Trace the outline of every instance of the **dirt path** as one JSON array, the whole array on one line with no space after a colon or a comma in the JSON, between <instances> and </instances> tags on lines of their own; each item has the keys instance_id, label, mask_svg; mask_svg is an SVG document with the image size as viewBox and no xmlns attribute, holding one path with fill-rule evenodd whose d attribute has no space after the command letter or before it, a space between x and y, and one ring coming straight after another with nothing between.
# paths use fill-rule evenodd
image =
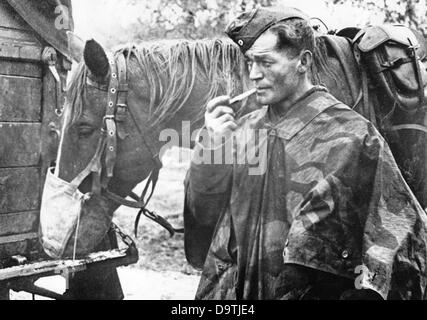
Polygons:
<instances>
[{"instance_id":1,"label":"dirt path","mask_svg":"<svg viewBox=\"0 0 427 320\"><path fill-rule=\"evenodd\" d=\"M119 271L119 274L125 294L125 300L190 300L194 299L195 294L198 284L199 276L189 275L184 275L179 272L157 272L149 270L123 269Z\"/></svg>"},{"instance_id":2,"label":"dirt path","mask_svg":"<svg viewBox=\"0 0 427 320\"><path fill-rule=\"evenodd\" d=\"M194 275L185 275L180 272L158 272L150 270L144 270L128 267L118 268L119 275L121 282L123 291L125 296L125 300L190 300L194 299L195 292L197 288L199 277ZM59 276L44 278L36 282L37 285L54 291L62 294L65 290L65 279ZM11 292L11 300L31 300L33 295L21 292ZM35 300L44 300L47 299L36 295Z\"/></svg>"}]
</instances>

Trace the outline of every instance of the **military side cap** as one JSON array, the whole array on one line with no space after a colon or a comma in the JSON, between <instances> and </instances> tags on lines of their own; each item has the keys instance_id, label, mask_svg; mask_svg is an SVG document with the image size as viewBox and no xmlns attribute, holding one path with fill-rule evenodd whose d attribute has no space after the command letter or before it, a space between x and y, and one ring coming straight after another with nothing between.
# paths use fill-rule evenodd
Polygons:
<instances>
[{"instance_id":1,"label":"military side cap","mask_svg":"<svg viewBox=\"0 0 427 320\"><path fill-rule=\"evenodd\" d=\"M245 53L253 44L259 36L269 28L278 22L293 18L300 18L308 21L310 18L304 13L298 9L290 7L284 7L280 8L259 8L246 12L242 13L229 23L224 32L240 47L242 52Z\"/></svg>"}]
</instances>

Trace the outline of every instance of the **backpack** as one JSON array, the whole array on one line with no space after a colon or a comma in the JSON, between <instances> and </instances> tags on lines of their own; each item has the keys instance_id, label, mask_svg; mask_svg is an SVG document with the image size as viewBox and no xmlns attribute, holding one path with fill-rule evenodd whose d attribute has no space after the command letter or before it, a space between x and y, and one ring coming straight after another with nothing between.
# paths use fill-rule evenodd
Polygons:
<instances>
[{"instance_id":1,"label":"backpack","mask_svg":"<svg viewBox=\"0 0 427 320\"><path fill-rule=\"evenodd\" d=\"M382 25L380 26L372 26L360 31L355 37L353 41L356 49L360 51L361 59L367 70L373 83L381 94L385 95L403 109L409 111L418 109L424 102L424 88L427 84L427 72L425 67L422 62L427 56L427 51L424 38L421 33L412 30L402 25Z\"/></svg>"}]
</instances>

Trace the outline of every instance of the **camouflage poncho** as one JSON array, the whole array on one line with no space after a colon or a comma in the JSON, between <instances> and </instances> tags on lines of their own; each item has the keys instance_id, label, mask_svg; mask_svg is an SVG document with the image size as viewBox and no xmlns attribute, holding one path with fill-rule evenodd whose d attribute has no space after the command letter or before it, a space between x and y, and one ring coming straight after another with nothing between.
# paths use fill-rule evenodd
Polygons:
<instances>
[{"instance_id":1,"label":"camouflage poncho","mask_svg":"<svg viewBox=\"0 0 427 320\"><path fill-rule=\"evenodd\" d=\"M345 279L358 288L372 289L384 298L423 299L426 285L427 239L427 216L405 182L386 143L371 123L327 93L317 90L296 103L279 121L270 122L270 111L266 107L246 116L237 131L234 148L237 155L249 140L244 138L245 129L265 129L269 135L258 144L260 159L267 168L263 174L249 174L250 164L216 165L192 163L186 179L186 203L184 214L186 232L185 241L187 259L195 267L204 267L196 298L201 299L286 299L286 265L297 265ZM196 155L211 152L197 147Z\"/></svg>"}]
</instances>

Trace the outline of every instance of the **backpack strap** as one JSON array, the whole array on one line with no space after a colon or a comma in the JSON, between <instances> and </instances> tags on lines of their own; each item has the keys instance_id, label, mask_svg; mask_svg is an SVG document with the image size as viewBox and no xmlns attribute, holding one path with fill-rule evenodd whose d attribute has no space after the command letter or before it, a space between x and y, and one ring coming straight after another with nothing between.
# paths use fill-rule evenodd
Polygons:
<instances>
[{"instance_id":1,"label":"backpack strap","mask_svg":"<svg viewBox=\"0 0 427 320\"><path fill-rule=\"evenodd\" d=\"M416 46L412 44L412 41L408 38L410 45L408 48L409 55L412 60L414 64L414 68L416 71L416 76L419 87L418 93L419 105L422 106L425 96L424 97L424 92L423 81L420 68L420 64L418 63L418 59L416 51Z\"/></svg>"},{"instance_id":2,"label":"backpack strap","mask_svg":"<svg viewBox=\"0 0 427 320\"><path fill-rule=\"evenodd\" d=\"M422 39L418 36L416 31L410 29L402 25L382 25L368 27L357 34L354 41L362 55L372 77L379 89L383 91L388 97L396 102L401 109L407 112L414 112L420 108L424 102L424 91L423 76L420 67L420 62L426 54L426 49ZM412 66L404 66L407 64L412 64Z\"/></svg>"}]
</instances>

